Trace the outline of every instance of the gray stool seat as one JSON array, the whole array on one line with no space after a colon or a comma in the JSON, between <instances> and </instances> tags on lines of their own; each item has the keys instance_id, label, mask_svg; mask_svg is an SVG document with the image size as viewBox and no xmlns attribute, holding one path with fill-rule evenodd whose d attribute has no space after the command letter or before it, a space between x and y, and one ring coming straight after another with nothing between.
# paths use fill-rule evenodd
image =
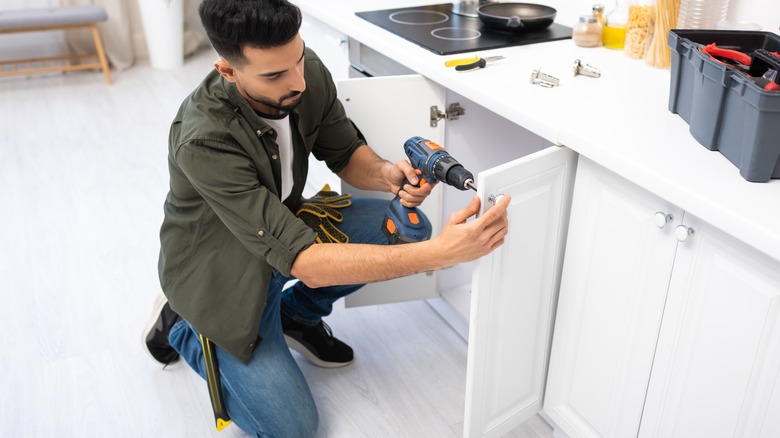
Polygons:
<instances>
[{"instance_id":1,"label":"gray stool seat","mask_svg":"<svg viewBox=\"0 0 780 438\"><path fill-rule=\"evenodd\" d=\"M0 61L0 77L29 74L88 69L101 69L108 84L112 83L107 59L98 28L96 23L108 20L106 10L101 6L86 6L66 6L47 8L38 8L19 10L0 10L0 35L7 34L46 31L68 31L89 30L92 35L96 50L95 54L72 54L64 56L46 57ZM82 59L97 58L97 62L91 63L85 63ZM50 62L58 62L59 65L50 66ZM74 58L78 60L78 64L73 63ZM24 68L30 64L34 67ZM12 66L10 70L5 67Z\"/></svg>"},{"instance_id":2,"label":"gray stool seat","mask_svg":"<svg viewBox=\"0 0 780 438\"><path fill-rule=\"evenodd\" d=\"M51 27L63 27L88 24L99 22L106 21L108 17L104 8L100 6L94 6L86 5L84 6L74 6L0 11L0 30L12 30L32 28Z\"/></svg>"}]
</instances>

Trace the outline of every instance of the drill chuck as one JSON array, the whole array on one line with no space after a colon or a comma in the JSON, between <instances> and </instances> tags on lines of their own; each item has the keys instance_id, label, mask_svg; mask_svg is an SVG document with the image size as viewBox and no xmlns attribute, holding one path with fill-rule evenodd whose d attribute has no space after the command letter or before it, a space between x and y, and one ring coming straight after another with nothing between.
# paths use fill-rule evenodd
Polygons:
<instances>
[{"instance_id":1,"label":"drill chuck","mask_svg":"<svg viewBox=\"0 0 780 438\"><path fill-rule=\"evenodd\" d=\"M460 190L467 190L471 187L468 187L467 182L469 181L473 183L474 178L472 173L466 169L451 156L448 153L446 156L442 156L434 163L433 172L437 179Z\"/></svg>"}]
</instances>

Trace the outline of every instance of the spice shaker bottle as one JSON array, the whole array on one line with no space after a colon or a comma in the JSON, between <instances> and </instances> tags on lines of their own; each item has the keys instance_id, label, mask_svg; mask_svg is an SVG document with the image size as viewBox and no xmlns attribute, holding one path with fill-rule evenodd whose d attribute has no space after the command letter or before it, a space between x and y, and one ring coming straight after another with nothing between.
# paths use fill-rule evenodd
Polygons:
<instances>
[{"instance_id":1,"label":"spice shaker bottle","mask_svg":"<svg viewBox=\"0 0 780 438\"><path fill-rule=\"evenodd\" d=\"M623 49L626 32L626 24L628 20L628 12L629 0L617 0L616 7L609 12L605 19L606 23L603 30L603 45L608 48L613 49Z\"/></svg>"},{"instance_id":2,"label":"spice shaker bottle","mask_svg":"<svg viewBox=\"0 0 780 438\"><path fill-rule=\"evenodd\" d=\"M602 29L605 24L605 19L604 15L605 11L605 6L602 4L594 4L592 7L592 11L593 15L597 17L598 20L602 27Z\"/></svg>"},{"instance_id":3,"label":"spice shaker bottle","mask_svg":"<svg viewBox=\"0 0 780 438\"><path fill-rule=\"evenodd\" d=\"M602 36L603 30L598 18L594 15L583 15L575 25L572 30L572 39L577 46L584 47L593 47L600 46L602 42Z\"/></svg>"}]
</instances>

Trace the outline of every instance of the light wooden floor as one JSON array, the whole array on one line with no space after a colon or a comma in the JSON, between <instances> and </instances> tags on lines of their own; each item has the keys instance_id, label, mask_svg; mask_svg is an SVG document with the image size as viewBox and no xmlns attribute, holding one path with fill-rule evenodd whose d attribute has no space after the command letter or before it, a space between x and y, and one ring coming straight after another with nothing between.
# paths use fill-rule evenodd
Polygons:
<instances>
[{"instance_id":1,"label":"light wooden floor","mask_svg":"<svg viewBox=\"0 0 780 438\"><path fill-rule=\"evenodd\" d=\"M107 87L99 72L0 80L0 352L0 437L232 437L244 435L235 425L220 433L215 432L205 383L181 363L164 370L141 350L140 335L159 287L156 268L163 200L167 191L166 144L168 126L179 104L209 69L213 56L208 50L188 60L182 70L162 72L141 66L114 75L115 84ZM315 394L321 417L320 437L461 437L465 382L466 344L423 302L355 309L337 308L328 321L337 335L355 348L357 361L346 369L324 370L298 360ZM538 416L511 434L516 437L551 437L551 429Z\"/></svg>"}]
</instances>

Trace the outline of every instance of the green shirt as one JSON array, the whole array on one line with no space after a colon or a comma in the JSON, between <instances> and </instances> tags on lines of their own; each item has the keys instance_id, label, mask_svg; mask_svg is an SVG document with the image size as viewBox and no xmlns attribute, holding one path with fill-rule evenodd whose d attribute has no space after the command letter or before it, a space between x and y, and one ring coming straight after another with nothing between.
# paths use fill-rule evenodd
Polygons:
<instances>
[{"instance_id":1,"label":"green shirt","mask_svg":"<svg viewBox=\"0 0 780 438\"><path fill-rule=\"evenodd\" d=\"M353 152L363 143L340 103L330 74L313 51L305 51L304 72L307 87L298 106L290 115L294 155L293 170L294 187L286 203L281 202L281 172L276 133L257 114L240 94L235 86L213 70L183 102L170 128L168 161L170 178L170 189L164 204L164 220L160 231L161 247L158 267L162 288L172 308L201 333L242 361L247 361L259 341L258 330L273 269L289 277L292 264L297 254L315 241L316 233L295 216L307 176L309 153L326 163L332 172L339 172L346 166Z\"/></svg>"}]
</instances>

